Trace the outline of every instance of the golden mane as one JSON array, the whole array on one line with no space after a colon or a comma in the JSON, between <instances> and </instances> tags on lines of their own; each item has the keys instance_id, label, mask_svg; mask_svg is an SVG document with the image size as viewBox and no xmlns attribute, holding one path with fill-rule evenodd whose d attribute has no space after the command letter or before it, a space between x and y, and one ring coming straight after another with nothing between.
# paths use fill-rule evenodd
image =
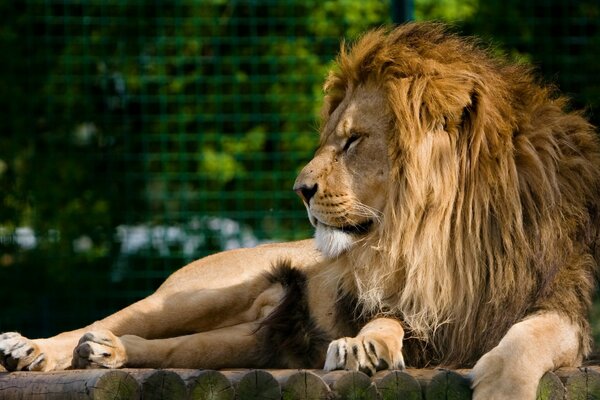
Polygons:
<instances>
[{"instance_id":1,"label":"golden mane","mask_svg":"<svg viewBox=\"0 0 600 400\"><path fill-rule=\"evenodd\" d=\"M587 332L586 316L595 261L592 256L596 235L600 155L594 129L580 114L565 111L566 99L556 96L552 90L537 83L527 66L509 64L490 55L471 40L457 37L438 24L424 23L371 31L349 48L343 43L336 68L325 82L326 95L322 115L324 124L345 96L346 91L368 81L380 86L394 113L395 123L388 139L392 173L388 189L388 202L379 228L346 255L345 262L353 266L342 271L343 288L356 294L363 307L371 313L391 313L402 319L416 345L405 349L414 363L468 365L496 344L512 324L537 310L552 309L569 316ZM589 350L588 337L582 337L582 349ZM548 299L547 293L560 294Z\"/></svg>"}]
</instances>

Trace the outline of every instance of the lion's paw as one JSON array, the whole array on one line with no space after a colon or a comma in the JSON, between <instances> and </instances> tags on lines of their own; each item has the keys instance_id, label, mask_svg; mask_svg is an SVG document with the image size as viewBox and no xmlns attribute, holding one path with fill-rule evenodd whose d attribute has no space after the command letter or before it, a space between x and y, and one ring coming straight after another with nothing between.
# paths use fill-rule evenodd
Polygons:
<instances>
[{"instance_id":1,"label":"lion's paw","mask_svg":"<svg viewBox=\"0 0 600 400\"><path fill-rule=\"evenodd\" d=\"M46 354L42 352L38 345L31 340L15 332L0 334L0 364L5 367L7 371L19 371L23 370L32 371L45 371L49 369L49 363Z\"/></svg>"},{"instance_id":2,"label":"lion's paw","mask_svg":"<svg viewBox=\"0 0 600 400\"><path fill-rule=\"evenodd\" d=\"M111 332L107 330L99 330L86 333L83 335L73 352L72 367L78 369L103 368L118 368L123 366L127 362L125 349L120 339Z\"/></svg>"},{"instance_id":3,"label":"lion's paw","mask_svg":"<svg viewBox=\"0 0 600 400\"><path fill-rule=\"evenodd\" d=\"M385 342L364 336L360 336L353 338L342 338L331 342L328 348L324 369L329 371L340 369L360 371L372 376L378 371L390 368L395 369L405 369L405 364L401 353L393 355Z\"/></svg>"},{"instance_id":4,"label":"lion's paw","mask_svg":"<svg viewBox=\"0 0 600 400\"><path fill-rule=\"evenodd\" d=\"M473 390L473 400L510 400L514 399L533 400L536 398L536 391L539 379L538 375L532 376L526 368L519 368L514 366L517 364L510 359L512 355L503 353L502 349L497 347L483 356L476 364L470 372L471 386Z\"/></svg>"}]
</instances>

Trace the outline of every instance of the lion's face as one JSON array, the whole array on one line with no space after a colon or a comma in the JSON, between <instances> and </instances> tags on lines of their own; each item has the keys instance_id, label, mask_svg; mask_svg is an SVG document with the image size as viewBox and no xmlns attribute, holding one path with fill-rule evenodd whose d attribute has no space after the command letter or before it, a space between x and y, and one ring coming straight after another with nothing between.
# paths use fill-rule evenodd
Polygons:
<instances>
[{"instance_id":1,"label":"lion's face","mask_svg":"<svg viewBox=\"0 0 600 400\"><path fill-rule=\"evenodd\" d=\"M344 98L331 114L322 129L320 144L313 159L304 167L295 182L294 189L301 197L306 207L310 221L316 229L315 236L318 248L328 257L336 257L353 246L356 242L373 230L380 221L385 202L390 169L387 140L391 127L391 112L383 94L383 90L370 83L348 90Z\"/></svg>"}]
</instances>

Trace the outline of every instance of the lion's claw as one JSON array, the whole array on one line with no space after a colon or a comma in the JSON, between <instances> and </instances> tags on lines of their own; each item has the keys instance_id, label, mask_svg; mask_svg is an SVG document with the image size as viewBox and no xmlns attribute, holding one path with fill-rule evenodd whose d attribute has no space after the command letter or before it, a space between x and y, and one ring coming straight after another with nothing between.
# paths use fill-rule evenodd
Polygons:
<instances>
[{"instance_id":1,"label":"lion's claw","mask_svg":"<svg viewBox=\"0 0 600 400\"><path fill-rule=\"evenodd\" d=\"M342 338L331 342L328 349L324 369L329 371L339 369L353 370L363 372L370 376L374 375L378 371L390 368L399 369L405 369L405 364L401 355L398 361L394 362L386 346L375 340L372 340L366 337L357 337L355 338Z\"/></svg>"},{"instance_id":2,"label":"lion's claw","mask_svg":"<svg viewBox=\"0 0 600 400\"><path fill-rule=\"evenodd\" d=\"M47 357L34 342L15 332L0 334L0 364L5 367L7 371L19 371L23 370L34 371L42 371L46 370L47 362Z\"/></svg>"}]
</instances>

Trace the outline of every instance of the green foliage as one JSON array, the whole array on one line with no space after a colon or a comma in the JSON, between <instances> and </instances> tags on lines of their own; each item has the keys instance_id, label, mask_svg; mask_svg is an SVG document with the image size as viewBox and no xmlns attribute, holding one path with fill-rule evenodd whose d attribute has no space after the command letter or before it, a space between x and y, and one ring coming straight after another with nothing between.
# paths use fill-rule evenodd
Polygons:
<instances>
[{"instance_id":1,"label":"green foliage","mask_svg":"<svg viewBox=\"0 0 600 400\"><path fill-rule=\"evenodd\" d=\"M42 278L38 289L49 305L78 303L82 289L96 299L101 295L88 287L93 282L100 288L119 283L123 299L108 295L115 309L152 290L163 277L187 261L223 248L224 242L211 237L216 230L189 231L189 221L208 216L225 216L250 227L260 240L303 238L312 233L302 206L291 189L297 170L311 156L318 139L316 130L322 82L342 37L352 37L369 27L388 21L388 4L380 1L278 1L244 2L186 0L151 4L139 0L67 2L27 1L0 4L0 47L3 51L0 86L0 103L8 118L0 118L0 244L0 279L12 275L20 284L5 290L3 295L25 303L17 294L30 275ZM0 329L58 330L65 327L55 315L55 326L45 327L19 317L19 312L0 316ZM144 226L142 242L135 254L125 254L126 242L135 238L117 236L117 227ZM36 235L34 248L28 250L19 245L15 233L18 226L31 227ZM187 230L194 253L184 246L171 246L167 236L169 231Z\"/></svg>"},{"instance_id":2,"label":"green foliage","mask_svg":"<svg viewBox=\"0 0 600 400\"><path fill-rule=\"evenodd\" d=\"M389 16L390 6L387 2L381 1L332 0L318 1L320 0L311 0L311 4L314 10L308 19L308 26L311 27L311 33L318 37L343 37L354 39L365 30L365 27L372 26L377 26L390 23Z\"/></svg>"},{"instance_id":3,"label":"green foliage","mask_svg":"<svg viewBox=\"0 0 600 400\"><path fill-rule=\"evenodd\" d=\"M480 0L414 0L415 10L415 20L437 20L449 22L464 21L470 19L476 14Z\"/></svg>"},{"instance_id":4,"label":"green foliage","mask_svg":"<svg viewBox=\"0 0 600 400\"><path fill-rule=\"evenodd\" d=\"M216 182L220 187L232 180L237 176L241 176L243 174L244 170L243 166L235 160L234 155L226 152L217 152L209 147L203 150L200 157L201 161L199 167L199 174L212 181Z\"/></svg>"}]
</instances>

